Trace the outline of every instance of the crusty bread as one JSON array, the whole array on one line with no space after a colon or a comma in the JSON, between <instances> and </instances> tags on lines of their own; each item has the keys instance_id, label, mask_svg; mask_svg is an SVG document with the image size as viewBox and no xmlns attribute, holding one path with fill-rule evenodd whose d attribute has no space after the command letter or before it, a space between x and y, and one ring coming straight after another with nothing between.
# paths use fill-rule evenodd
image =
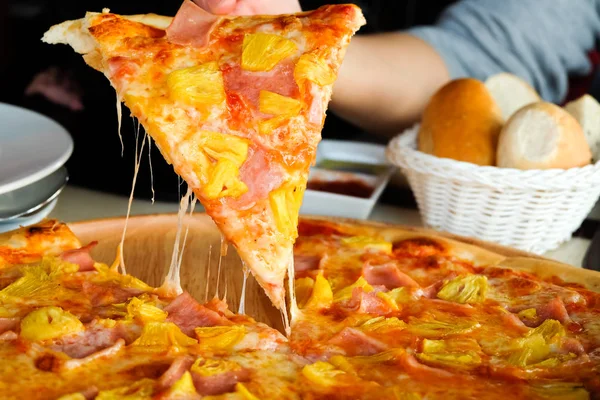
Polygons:
<instances>
[{"instance_id":1,"label":"crusty bread","mask_svg":"<svg viewBox=\"0 0 600 400\"><path fill-rule=\"evenodd\" d=\"M499 138L497 159L499 167L523 169L549 169L556 168L565 169L587 165L591 160L591 152L582 129L577 121L561 107L547 102L539 102L524 107L515 113L507 122L502 130Z\"/></svg>"},{"instance_id":2,"label":"crusty bread","mask_svg":"<svg viewBox=\"0 0 600 400\"><path fill-rule=\"evenodd\" d=\"M564 108L578 121L582 128L592 152L592 157L595 162L600 160L600 104L591 96L586 94L578 99L569 103Z\"/></svg>"},{"instance_id":3,"label":"crusty bread","mask_svg":"<svg viewBox=\"0 0 600 400\"><path fill-rule=\"evenodd\" d=\"M453 159L481 165L495 165L497 139L502 126L502 119L500 110L482 82L469 78L451 81L436 92L431 99L424 112L419 133L418 147L420 151L440 157Z\"/></svg>"},{"instance_id":4,"label":"crusty bread","mask_svg":"<svg viewBox=\"0 0 600 400\"><path fill-rule=\"evenodd\" d=\"M489 77L484 83L500 108L505 121L509 119L517 110L529 104L541 101L541 99L536 91L526 82L522 79L510 73L500 73Z\"/></svg>"}]
</instances>

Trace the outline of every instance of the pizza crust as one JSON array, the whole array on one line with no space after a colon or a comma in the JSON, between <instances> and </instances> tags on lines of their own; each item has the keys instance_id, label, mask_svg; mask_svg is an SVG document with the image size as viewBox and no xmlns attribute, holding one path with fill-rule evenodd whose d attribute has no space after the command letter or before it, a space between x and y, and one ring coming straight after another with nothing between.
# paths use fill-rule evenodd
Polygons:
<instances>
[{"instance_id":1,"label":"pizza crust","mask_svg":"<svg viewBox=\"0 0 600 400\"><path fill-rule=\"evenodd\" d=\"M533 254L503 246L474 239L422 228L388 224L379 222L363 221L341 218L330 218L315 216L302 218L305 222L320 221L336 224L347 233L357 235L377 235L389 241L394 242L410 239L424 238L441 243L456 257L473 262L474 265L488 265L528 272L544 279L557 277L566 282L579 284L592 291L600 293L600 272L585 269L558 262Z\"/></svg>"}]
</instances>

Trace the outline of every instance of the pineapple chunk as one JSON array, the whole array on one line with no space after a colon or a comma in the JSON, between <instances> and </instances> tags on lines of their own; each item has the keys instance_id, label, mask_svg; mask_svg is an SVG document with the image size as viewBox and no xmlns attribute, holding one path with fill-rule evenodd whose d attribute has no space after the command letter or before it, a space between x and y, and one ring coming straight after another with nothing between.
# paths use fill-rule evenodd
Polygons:
<instances>
[{"instance_id":1,"label":"pineapple chunk","mask_svg":"<svg viewBox=\"0 0 600 400\"><path fill-rule=\"evenodd\" d=\"M199 327L194 329L199 341L199 347L204 350L229 350L232 348L243 339L247 332L245 326L241 325L235 325L231 326Z\"/></svg>"},{"instance_id":2,"label":"pineapple chunk","mask_svg":"<svg viewBox=\"0 0 600 400\"><path fill-rule=\"evenodd\" d=\"M198 358L191 367L191 371L200 375L206 377L217 375L231 371L236 371L241 369L241 366L237 363L233 361L218 359L212 359Z\"/></svg>"},{"instance_id":3,"label":"pineapple chunk","mask_svg":"<svg viewBox=\"0 0 600 400\"><path fill-rule=\"evenodd\" d=\"M261 90L259 96L259 109L262 113L282 116L295 116L299 114L302 107L302 105L299 100L280 95L276 93L264 90Z\"/></svg>"},{"instance_id":4,"label":"pineapple chunk","mask_svg":"<svg viewBox=\"0 0 600 400\"><path fill-rule=\"evenodd\" d=\"M204 106L223 105L225 101L225 95L223 78L217 62L209 62L204 64L192 67L177 70L170 73L167 78L167 86L172 97L192 106Z\"/></svg>"},{"instance_id":5,"label":"pineapple chunk","mask_svg":"<svg viewBox=\"0 0 600 400\"><path fill-rule=\"evenodd\" d=\"M297 47L294 42L279 35L264 33L246 34L243 41L242 59L241 63L243 70L254 71L269 71L275 67L279 62L292 55L297 51Z\"/></svg>"},{"instance_id":6,"label":"pineapple chunk","mask_svg":"<svg viewBox=\"0 0 600 400\"><path fill-rule=\"evenodd\" d=\"M519 350L515 352L509 357L508 362L516 366L523 367L527 367L528 365L538 363L544 360L550 354L550 349L543 336L536 333L518 341Z\"/></svg>"},{"instance_id":7,"label":"pineapple chunk","mask_svg":"<svg viewBox=\"0 0 600 400\"><path fill-rule=\"evenodd\" d=\"M295 280L295 290L297 302L299 308L303 308L306 303L310 297L314 284L315 283L313 279L309 277L301 278Z\"/></svg>"},{"instance_id":8,"label":"pineapple chunk","mask_svg":"<svg viewBox=\"0 0 600 400\"><path fill-rule=\"evenodd\" d=\"M302 202L305 186L301 185L284 184L279 188L272 191L269 195L270 205L279 231L287 238L291 240L297 238L298 215Z\"/></svg>"},{"instance_id":9,"label":"pineapple chunk","mask_svg":"<svg viewBox=\"0 0 600 400\"><path fill-rule=\"evenodd\" d=\"M74 393L70 394L64 395L58 398L57 400L87 400L85 396L83 394L79 393Z\"/></svg>"},{"instance_id":10,"label":"pineapple chunk","mask_svg":"<svg viewBox=\"0 0 600 400\"><path fill-rule=\"evenodd\" d=\"M581 383L552 382L548 383L537 384L532 387L532 390L535 394L543 399L552 400L590 400L590 395Z\"/></svg>"},{"instance_id":11,"label":"pineapple chunk","mask_svg":"<svg viewBox=\"0 0 600 400\"><path fill-rule=\"evenodd\" d=\"M127 313L127 319L138 319L142 322L159 321L157 322L164 321L167 317L168 313L153 305L148 303L137 297L133 297L129 302L126 307Z\"/></svg>"},{"instance_id":12,"label":"pineapple chunk","mask_svg":"<svg viewBox=\"0 0 600 400\"><path fill-rule=\"evenodd\" d=\"M340 377L346 374L344 371L338 369L333 365L327 362L321 361L316 362L305 366L301 371L303 376L311 382L320 386L335 386L339 381Z\"/></svg>"},{"instance_id":13,"label":"pineapple chunk","mask_svg":"<svg viewBox=\"0 0 600 400\"><path fill-rule=\"evenodd\" d=\"M249 391L243 384L238 382L235 386L236 392L240 394L241 395L243 399L248 400L260 400L260 399Z\"/></svg>"},{"instance_id":14,"label":"pineapple chunk","mask_svg":"<svg viewBox=\"0 0 600 400\"><path fill-rule=\"evenodd\" d=\"M392 252L392 243L391 243L379 238L366 236L355 236L341 239L341 243L349 247L356 248L362 250L371 250L383 252L388 254Z\"/></svg>"},{"instance_id":15,"label":"pineapple chunk","mask_svg":"<svg viewBox=\"0 0 600 400\"><path fill-rule=\"evenodd\" d=\"M402 304L407 303L412 300L412 297L409 292L405 287L399 287L386 292L386 295L390 298L398 305Z\"/></svg>"},{"instance_id":16,"label":"pineapple chunk","mask_svg":"<svg viewBox=\"0 0 600 400\"><path fill-rule=\"evenodd\" d=\"M162 352L172 350L177 352L182 351L187 347L194 345L199 343L195 340L182 333L178 326L170 322L153 322L148 323L144 326L140 337L130 345L137 350L143 352Z\"/></svg>"},{"instance_id":17,"label":"pineapple chunk","mask_svg":"<svg viewBox=\"0 0 600 400\"><path fill-rule=\"evenodd\" d=\"M394 300L394 298L387 293L385 292L380 292L376 293L377 297L384 301L390 308L390 309L394 311L398 311L399 309L398 303Z\"/></svg>"},{"instance_id":18,"label":"pineapple chunk","mask_svg":"<svg viewBox=\"0 0 600 400\"><path fill-rule=\"evenodd\" d=\"M239 179L239 168L229 160L220 160L216 165L212 171L210 181L202 188L202 192L205 197L209 199L215 199L228 196L236 198L242 195L248 191L247 185Z\"/></svg>"},{"instance_id":19,"label":"pineapple chunk","mask_svg":"<svg viewBox=\"0 0 600 400\"><path fill-rule=\"evenodd\" d=\"M226 160L239 167L240 167L247 158L249 143L247 139L233 135L209 131L201 131L198 143L206 154L217 161Z\"/></svg>"},{"instance_id":20,"label":"pineapple chunk","mask_svg":"<svg viewBox=\"0 0 600 400\"><path fill-rule=\"evenodd\" d=\"M357 280L356 282L342 289L335 293L333 301L337 302L351 299L353 290L356 288L362 288L364 292L369 292L373 291L373 287L361 276Z\"/></svg>"},{"instance_id":21,"label":"pineapple chunk","mask_svg":"<svg viewBox=\"0 0 600 400\"><path fill-rule=\"evenodd\" d=\"M466 276L458 277L446 282L436 296L443 300L452 301L464 304L467 303L478 303L484 301L488 287L487 277L482 275L468 275Z\"/></svg>"},{"instance_id":22,"label":"pineapple chunk","mask_svg":"<svg viewBox=\"0 0 600 400\"><path fill-rule=\"evenodd\" d=\"M70 299L77 298L78 293L68 289L61 285L60 275L62 274L61 270L51 270L47 272L43 266L23 267L23 276L12 283L0 291L0 303L23 303L34 304L40 306L51 305L62 299Z\"/></svg>"},{"instance_id":23,"label":"pineapple chunk","mask_svg":"<svg viewBox=\"0 0 600 400\"><path fill-rule=\"evenodd\" d=\"M55 306L51 306L38 309L28 314L21 322L21 336L26 339L33 341L46 340L52 339L66 335L82 332L85 328L79 319L67 311Z\"/></svg>"},{"instance_id":24,"label":"pineapple chunk","mask_svg":"<svg viewBox=\"0 0 600 400\"><path fill-rule=\"evenodd\" d=\"M295 79L299 86L301 82L305 79L315 83L320 86L330 85L335 82L336 77L333 71L325 61L313 54L303 54L298 60L295 67L294 74Z\"/></svg>"},{"instance_id":25,"label":"pineapple chunk","mask_svg":"<svg viewBox=\"0 0 600 400\"><path fill-rule=\"evenodd\" d=\"M418 319L414 317L409 317L409 321L408 328L411 333L428 338L437 338L452 335L464 334L469 333L480 327L480 324L474 321L470 321L463 319L458 322L450 322L422 319Z\"/></svg>"},{"instance_id":26,"label":"pineapple chunk","mask_svg":"<svg viewBox=\"0 0 600 400\"><path fill-rule=\"evenodd\" d=\"M565 330L563 326L559 321L551 319L547 319L540 325L536 328L528 332L527 335L528 337L539 334L543 337L546 342L552 342L566 335Z\"/></svg>"},{"instance_id":27,"label":"pineapple chunk","mask_svg":"<svg viewBox=\"0 0 600 400\"><path fill-rule=\"evenodd\" d=\"M522 319L533 320L537 318L537 310L534 308L531 308L520 311L518 314L518 317Z\"/></svg>"},{"instance_id":28,"label":"pineapple chunk","mask_svg":"<svg viewBox=\"0 0 600 400\"><path fill-rule=\"evenodd\" d=\"M198 397L198 394L195 388L191 374L189 371L185 371L181 378L174 383L168 390L161 395L161 399L170 400L181 399L181 400Z\"/></svg>"},{"instance_id":29,"label":"pineapple chunk","mask_svg":"<svg viewBox=\"0 0 600 400\"><path fill-rule=\"evenodd\" d=\"M331 287L327 279L323 275L322 273L319 273L316 278L314 286L311 294L305 306L305 309L314 310L318 310L330 307L333 300L333 295Z\"/></svg>"},{"instance_id":30,"label":"pineapple chunk","mask_svg":"<svg viewBox=\"0 0 600 400\"><path fill-rule=\"evenodd\" d=\"M258 130L261 135L266 135L271 134L274 130L278 128L291 117L287 115L281 115L265 120L261 120L258 124Z\"/></svg>"},{"instance_id":31,"label":"pineapple chunk","mask_svg":"<svg viewBox=\"0 0 600 400\"><path fill-rule=\"evenodd\" d=\"M347 361L351 364L356 365L364 365L379 364L384 363L395 362L401 359L405 354L405 350L400 348L396 348L379 353L374 355L368 356L363 356L345 357ZM335 356L330 359L334 361ZM336 360L336 363L339 363L339 360ZM339 357L343 357L341 356L336 356Z\"/></svg>"},{"instance_id":32,"label":"pineapple chunk","mask_svg":"<svg viewBox=\"0 0 600 400\"><path fill-rule=\"evenodd\" d=\"M204 153L204 157L197 157L201 166L199 167L200 173L200 179L203 184L202 193L207 199L215 199L227 196L234 197L238 197L245 193L248 189L245 183L239 179L239 169L245 161L247 157L249 144L248 140L237 136L207 131L202 131L197 140L197 145L201 148ZM208 157L212 158L216 163L211 163Z\"/></svg>"},{"instance_id":33,"label":"pineapple chunk","mask_svg":"<svg viewBox=\"0 0 600 400\"><path fill-rule=\"evenodd\" d=\"M414 392L406 392L404 388L399 386L394 386L391 390L392 398L396 400L422 400L423 398L422 396Z\"/></svg>"},{"instance_id":34,"label":"pineapple chunk","mask_svg":"<svg viewBox=\"0 0 600 400\"><path fill-rule=\"evenodd\" d=\"M415 355L420 361L437 366L442 366L461 369L471 369L481 364L481 358L478 353L479 347L476 341L468 339L461 339L448 341L440 340L433 340L423 339L423 352Z\"/></svg>"},{"instance_id":35,"label":"pineapple chunk","mask_svg":"<svg viewBox=\"0 0 600 400\"><path fill-rule=\"evenodd\" d=\"M404 321L400 320L396 317L384 318L386 317L377 317L369 320L362 324L360 327L361 330L369 332L385 332L401 330L406 329L407 325Z\"/></svg>"},{"instance_id":36,"label":"pineapple chunk","mask_svg":"<svg viewBox=\"0 0 600 400\"><path fill-rule=\"evenodd\" d=\"M129 386L121 387L114 389L100 391L95 398L97 400L150 400L152 397L154 389L154 380L147 378L141 380L136 382Z\"/></svg>"},{"instance_id":37,"label":"pineapple chunk","mask_svg":"<svg viewBox=\"0 0 600 400\"><path fill-rule=\"evenodd\" d=\"M98 273L90 279L96 283L109 283L118 285L122 287L133 288L146 292L151 292L155 289L142 281L130 275L123 275L112 269L108 266L104 264L96 263L94 267Z\"/></svg>"}]
</instances>

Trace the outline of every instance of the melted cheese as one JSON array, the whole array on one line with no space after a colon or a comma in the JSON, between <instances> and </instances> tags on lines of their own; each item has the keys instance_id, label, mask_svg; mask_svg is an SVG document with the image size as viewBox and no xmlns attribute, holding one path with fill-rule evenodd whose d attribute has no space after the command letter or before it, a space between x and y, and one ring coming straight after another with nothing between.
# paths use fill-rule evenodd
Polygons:
<instances>
[{"instance_id":1,"label":"melted cheese","mask_svg":"<svg viewBox=\"0 0 600 400\"><path fill-rule=\"evenodd\" d=\"M209 286L210 280L211 262L212 248L212 244L210 244L208 253L206 269L207 273L206 278L205 295L204 300L205 304L208 300Z\"/></svg>"},{"instance_id":2,"label":"melted cheese","mask_svg":"<svg viewBox=\"0 0 600 400\"><path fill-rule=\"evenodd\" d=\"M121 153L121 157L123 157L124 153L124 144L121 132L122 114L122 103L117 91L117 101L116 106L117 110L118 128L118 134L122 149Z\"/></svg>"},{"instance_id":3,"label":"melted cheese","mask_svg":"<svg viewBox=\"0 0 600 400\"><path fill-rule=\"evenodd\" d=\"M147 134L145 132L140 150L138 155L139 123L137 126L136 138L135 159L134 173L132 182L132 186L129 198L126 216L122 234L120 242L117 248L118 254L117 256L118 262L115 259L114 267L118 266L121 273L126 275L126 269L123 250L127 228L130 215L131 209L135 188L136 183L144 147L147 138Z\"/></svg>"},{"instance_id":4,"label":"melted cheese","mask_svg":"<svg viewBox=\"0 0 600 400\"><path fill-rule=\"evenodd\" d=\"M153 183L153 172L151 154L152 139L148 137L148 156L150 175L152 196L151 201L153 205L155 201L155 193Z\"/></svg>"},{"instance_id":5,"label":"melted cheese","mask_svg":"<svg viewBox=\"0 0 600 400\"><path fill-rule=\"evenodd\" d=\"M238 314L245 314L245 305L246 289L249 272L245 265L244 266L243 275L244 273L242 288L240 297L240 301L239 305Z\"/></svg>"},{"instance_id":6,"label":"melted cheese","mask_svg":"<svg viewBox=\"0 0 600 400\"><path fill-rule=\"evenodd\" d=\"M195 198L192 200L193 193L192 189L188 188L187 192L181 199L178 213L178 217L176 235L169 270L165 278L161 288L168 292L173 291L178 294L182 293L180 274L180 269L185 242L186 241L189 228L189 223L187 226L183 242L180 250L181 235L183 228L183 219L187 212L188 208L191 208L193 213L193 208L195 204Z\"/></svg>"}]
</instances>

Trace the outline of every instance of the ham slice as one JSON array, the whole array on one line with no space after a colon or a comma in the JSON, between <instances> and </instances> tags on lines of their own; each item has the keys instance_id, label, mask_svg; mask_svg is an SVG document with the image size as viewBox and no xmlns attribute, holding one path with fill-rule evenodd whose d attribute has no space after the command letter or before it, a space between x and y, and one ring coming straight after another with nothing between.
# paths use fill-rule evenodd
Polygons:
<instances>
[{"instance_id":1,"label":"ham slice","mask_svg":"<svg viewBox=\"0 0 600 400\"><path fill-rule=\"evenodd\" d=\"M328 340L328 343L342 348L348 356L363 356L376 354L385 350L389 347L386 344L369 336L356 328L347 327Z\"/></svg>"},{"instance_id":2,"label":"ham slice","mask_svg":"<svg viewBox=\"0 0 600 400\"><path fill-rule=\"evenodd\" d=\"M143 290L135 288L125 288L114 285L99 285L89 281L84 281L82 285L82 294L89 299L93 306L98 307L105 306L117 303L122 303L133 297L145 292Z\"/></svg>"},{"instance_id":3,"label":"ham slice","mask_svg":"<svg viewBox=\"0 0 600 400\"><path fill-rule=\"evenodd\" d=\"M320 262L322 258L321 256L313 255L294 255L294 266L295 272L305 272L313 270L318 269Z\"/></svg>"},{"instance_id":4,"label":"ham slice","mask_svg":"<svg viewBox=\"0 0 600 400\"><path fill-rule=\"evenodd\" d=\"M188 293L184 292L176 298L164 309L168 314L167 320L174 323L180 328L182 332L190 336L194 336L194 328L199 327L206 327L220 325L230 325L231 322L214 311L200 304Z\"/></svg>"},{"instance_id":5,"label":"ham slice","mask_svg":"<svg viewBox=\"0 0 600 400\"><path fill-rule=\"evenodd\" d=\"M5 331L4 333L0 334L0 342L9 341L17 340L18 336L14 331Z\"/></svg>"},{"instance_id":6,"label":"ham slice","mask_svg":"<svg viewBox=\"0 0 600 400\"><path fill-rule=\"evenodd\" d=\"M370 292L365 292L362 288L358 287L353 290L351 299L339 303L340 308L348 312L354 312L372 314L380 316L386 315L394 311L389 303L388 303L377 295L378 290L374 290Z\"/></svg>"},{"instance_id":7,"label":"ham slice","mask_svg":"<svg viewBox=\"0 0 600 400\"><path fill-rule=\"evenodd\" d=\"M51 348L56 351L60 351L73 358L79 359L87 357L101 350L114 346L119 339L132 339L132 332L128 332L120 325L110 328L93 321L87 325L85 331L75 335L71 335L57 339L55 339Z\"/></svg>"},{"instance_id":8,"label":"ham slice","mask_svg":"<svg viewBox=\"0 0 600 400\"><path fill-rule=\"evenodd\" d=\"M542 321L549 319L554 319L564 324L572 321L565 307L564 303L561 298L557 296L549 302L542 306L538 308L537 313L540 317Z\"/></svg>"},{"instance_id":9,"label":"ham slice","mask_svg":"<svg viewBox=\"0 0 600 400\"><path fill-rule=\"evenodd\" d=\"M19 325L20 319L18 318L0 318L0 334L4 333L4 332L13 330Z\"/></svg>"},{"instance_id":10,"label":"ham slice","mask_svg":"<svg viewBox=\"0 0 600 400\"><path fill-rule=\"evenodd\" d=\"M213 30L223 18L212 14L203 9L189 0L185 0L182 4L166 31L168 41L172 43L185 46L204 47L209 43L211 33Z\"/></svg>"},{"instance_id":11,"label":"ham slice","mask_svg":"<svg viewBox=\"0 0 600 400\"><path fill-rule=\"evenodd\" d=\"M259 73L243 70L240 65L227 65L222 69L225 88L227 93L235 93L242 97L258 114L259 104L260 91L264 90L276 93L286 97L299 98L299 90L294 77L294 63L287 61L282 61L275 66L272 70ZM266 115L261 116L266 117Z\"/></svg>"},{"instance_id":12,"label":"ham slice","mask_svg":"<svg viewBox=\"0 0 600 400\"><path fill-rule=\"evenodd\" d=\"M60 257L63 260L75 264L79 266L79 272L90 271L94 270L94 261L91 256L90 252L98 243L97 241L93 241L87 245L80 248L72 250L68 250L62 253Z\"/></svg>"},{"instance_id":13,"label":"ham slice","mask_svg":"<svg viewBox=\"0 0 600 400\"><path fill-rule=\"evenodd\" d=\"M423 364L418 361L413 355L406 353L401 358L401 364L404 368L408 374L418 379L426 380L437 379L446 379L455 378L456 375L443 369L431 367Z\"/></svg>"},{"instance_id":14,"label":"ham slice","mask_svg":"<svg viewBox=\"0 0 600 400\"><path fill-rule=\"evenodd\" d=\"M125 341L122 339L118 339L113 345L80 359L74 359L68 360L63 363L61 368L66 370L70 370L79 368L87 365L98 360L112 358L123 349L125 345Z\"/></svg>"},{"instance_id":15,"label":"ham slice","mask_svg":"<svg viewBox=\"0 0 600 400\"><path fill-rule=\"evenodd\" d=\"M164 372L157 382L157 387L159 391L167 390L177 381L181 378L184 373L190 368L194 361L194 360L191 356L185 355L174 360L170 367Z\"/></svg>"},{"instance_id":16,"label":"ham slice","mask_svg":"<svg viewBox=\"0 0 600 400\"><path fill-rule=\"evenodd\" d=\"M249 379L251 373L246 369L242 368L234 371L227 371L222 373L209 376L203 376L193 371L191 373L194 385L198 393L204 396L214 395L218 395L234 391L236 383L245 381Z\"/></svg>"},{"instance_id":17,"label":"ham slice","mask_svg":"<svg viewBox=\"0 0 600 400\"><path fill-rule=\"evenodd\" d=\"M240 169L240 179L248 186L248 191L237 199L227 199L230 205L241 208L248 208L254 205L257 200L267 198L269 193L273 190L281 186L284 178L284 170L275 163L271 161L266 151L257 146L250 147L248 157Z\"/></svg>"},{"instance_id":18,"label":"ham slice","mask_svg":"<svg viewBox=\"0 0 600 400\"><path fill-rule=\"evenodd\" d=\"M367 262L363 268L363 275L369 284L374 285L384 285L387 289L392 289L400 287L415 288L420 288L419 284L406 274L400 271L398 267L393 263L388 263L381 265L371 265Z\"/></svg>"}]
</instances>

